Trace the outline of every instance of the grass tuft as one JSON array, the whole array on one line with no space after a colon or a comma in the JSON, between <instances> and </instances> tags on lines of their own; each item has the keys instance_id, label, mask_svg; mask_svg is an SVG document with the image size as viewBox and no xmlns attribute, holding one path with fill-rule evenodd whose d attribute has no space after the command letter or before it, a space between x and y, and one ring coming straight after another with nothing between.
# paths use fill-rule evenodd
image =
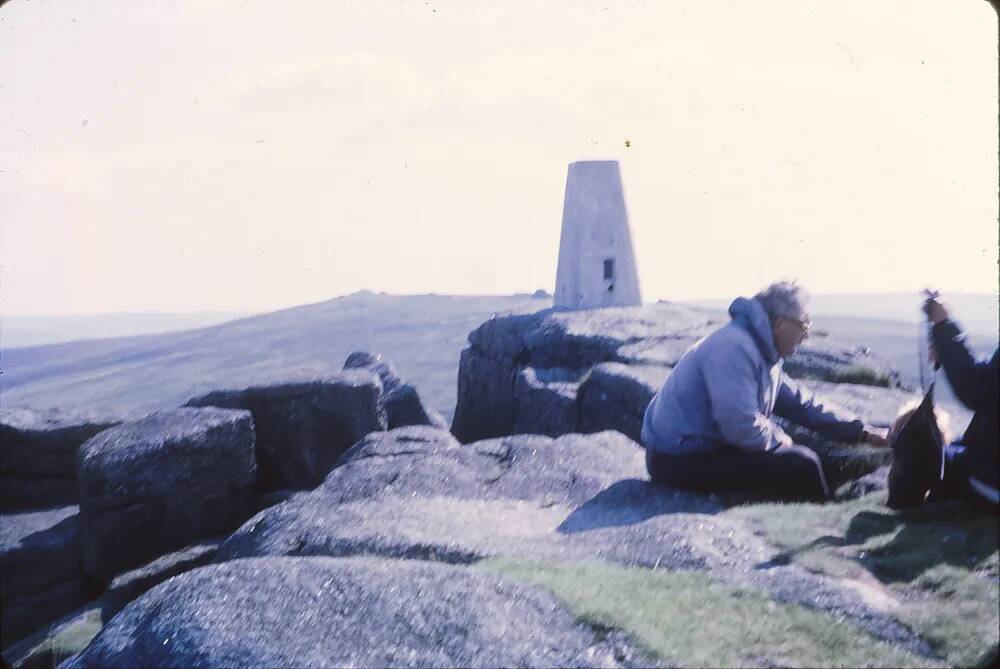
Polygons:
<instances>
[{"instance_id":1,"label":"grass tuft","mask_svg":"<svg viewBox=\"0 0 1000 669\"><path fill-rule=\"evenodd\" d=\"M998 565L998 517L957 504L934 504L905 512L894 512L881 505L883 495L875 494L840 504L818 505L761 505L741 507L727 512L750 523L771 543L784 551L778 561L790 562L823 575L866 583L890 596L899 605L893 614L924 638L953 666L975 666L996 649L1000 640L1000 569Z\"/></svg>"},{"instance_id":2,"label":"grass tuft","mask_svg":"<svg viewBox=\"0 0 1000 669\"><path fill-rule=\"evenodd\" d=\"M476 566L553 591L581 621L598 627L621 629L665 665L699 667L734 666L894 667L901 666L935 666L934 662L881 642L851 623L804 607L773 602L762 592L716 583L705 573L662 571L600 563L546 563L493 558Z\"/></svg>"}]
</instances>

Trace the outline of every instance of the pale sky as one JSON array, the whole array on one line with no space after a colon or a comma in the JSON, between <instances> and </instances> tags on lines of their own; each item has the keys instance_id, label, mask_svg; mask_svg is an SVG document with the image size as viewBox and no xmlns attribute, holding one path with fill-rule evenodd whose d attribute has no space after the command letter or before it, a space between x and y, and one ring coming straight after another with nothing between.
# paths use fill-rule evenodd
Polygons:
<instances>
[{"instance_id":1,"label":"pale sky","mask_svg":"<svg viewBox=\"0 0 1000 669\"><path fill-rule=\"evenodd\" d=\"M553 289L567 165L580 159L620 160L644 299L691 299L752 293L776 278L798 278L814 293L912 292L930 284L948 291L989 292L997 289L997 15L985 0L646 2L410 1L11 0L0 9L0 304L4 315L213 310L265 311L355 292L497 294Z\"/></svg>"}]
</instances>

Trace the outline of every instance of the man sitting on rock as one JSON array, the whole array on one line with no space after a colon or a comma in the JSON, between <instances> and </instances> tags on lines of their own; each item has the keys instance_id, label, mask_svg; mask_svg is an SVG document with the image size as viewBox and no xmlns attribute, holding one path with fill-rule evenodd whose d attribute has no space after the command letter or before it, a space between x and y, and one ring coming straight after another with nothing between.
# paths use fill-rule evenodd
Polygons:
<instances>
[{"instance_id":1,"label":"man sitting on rock","mask_svg":"<svg viewBox=\"0 0 1000 669\"><path fill-rule=\"evenodd\" d=\"M808 335L810 321L805 309L806 292L794 282L777 282L750 299L737 298L728 309L733 321L699 341L683 355L645 412L641 438L647 450L647 468L654 483L703 492L742 493L764 498L822 502L831 496L818 456L805 446L796 445L772 418L776 415L842 442L866 441L874 445L886 445L885 432L821 406L808 391L782 373L782 364Z\"/></svg>"}]
</instances>

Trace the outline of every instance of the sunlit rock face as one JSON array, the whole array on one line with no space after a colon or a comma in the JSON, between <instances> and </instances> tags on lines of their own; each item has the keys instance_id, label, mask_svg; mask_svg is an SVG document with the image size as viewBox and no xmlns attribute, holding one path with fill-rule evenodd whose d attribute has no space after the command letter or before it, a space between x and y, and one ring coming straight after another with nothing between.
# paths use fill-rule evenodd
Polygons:
<instances>
[{"instance_id":1,"label":"sunlit rock face","mask_svg":"<svg viewBox=\"0 0 1000 669\"><path fill-rule=\"evenodd\" d=\"M582 161L570 164L566 184L554 304L557 308L578 309L613 306L638 306L642 303L630 230L618 161Z\"/></svg>"}]
</instances>

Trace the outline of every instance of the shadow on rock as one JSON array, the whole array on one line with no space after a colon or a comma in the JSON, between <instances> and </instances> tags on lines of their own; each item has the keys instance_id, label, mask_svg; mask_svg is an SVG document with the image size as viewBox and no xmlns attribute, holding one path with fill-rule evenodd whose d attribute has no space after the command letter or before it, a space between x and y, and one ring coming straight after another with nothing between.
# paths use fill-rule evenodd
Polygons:
<instances>
[{"instance_id":1,"label":"shadow on rock","mask_svg":"<svg viewBox=\"0 0 1000 669\"><path fill-rule=\"evenodd\" d=\"M971 509L958 503L929 504L921 508L901 513L866 510L858 513L851 519L842 537L828 535L817 538L801 546L781 553L757 568L762 569L791 562L797 555L825 546L862 546L876 537L887 536L888 540L874 548L859 553L857 561L883 583L909 582L936 566L945 565L973 570L983 559L998 550L998 528L996 516L988 512Z\"/></svg>"},{"instance_id":2,"label":"shadow on rock","mask_svg":"<svg viewBox=\"0 0 1000 669\"><path fill-rule=\"evenodd\" d=\"M655 516L679 513L715 513L722 508L719 504L703 496L656 485L647 480L625 479L616 482L601 491L578 507L556 528L561 534L573 534L601 528L626 526L641 523Z\"/></svg>"}]
</instances>

